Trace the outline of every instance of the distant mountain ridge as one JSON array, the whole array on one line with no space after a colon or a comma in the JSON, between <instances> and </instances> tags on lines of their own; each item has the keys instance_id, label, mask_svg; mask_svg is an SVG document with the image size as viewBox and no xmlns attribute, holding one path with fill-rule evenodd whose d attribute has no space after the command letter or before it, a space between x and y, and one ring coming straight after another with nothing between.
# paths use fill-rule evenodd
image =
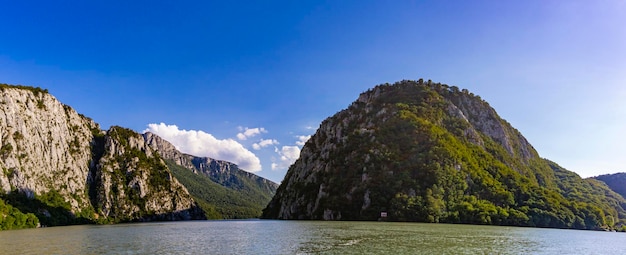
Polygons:
<instances>
[{"instance_id":1,"label":"distant mountain ridge","mask_svg":"<svg viewBox=\"0 0 626 255\"><path fill-rule=\"evenodd\" d=\"M616 173L614 174L607 174L594 177L592 178L598 180L599 180L607 184L609 188L610 188L617 193L624 197L626 197L626 173Z\"/></svg>"},{"instance_id":2,"label":"distant mountain ridge","mask_svg":"<svg viewBox=\"0 0 626 255\"><path fill-rule=\"evenodd\" d=\"M439 83L406 80L397 83L380 85L363 93L347 108L324 120L317 131L304 146L298 159L289 169L275 196L264 210L263 217L281 219L378 220L462 223L588 229L619 229L626 224L625 200L602 183L594 180L586 180L541 157L520 132L499 116L488 103L467 90Z\"/></svg>"},{"instance_id":3,"label":"distant mountain ridge","mask_svg":"<svg viewBox=\"0 0 626 255\"><path fill-rule=\"evenodd\" d=\"M249 172L240 169L237 165L230 162L204 157L198 157L182 153L175 148L172 144L152 133L148 132L143 135L148 145L158 151L167 160L170 165L174 164L181 167L170 167L179 180L187 187L196 200L201 200L204 211L214 211L208 218L254 218L259 217L264 206L269 202L276 191L278 184ZM187 171L207 178L193 178ZM223 201L225 197L229 198L228 204ZM221 196L214 196L214 193L221 193Z\"/></svg>"},{"instance_id":4,"label":"distant mountain ridge","mask_svg":"<svg viewBox=\"0 0 626 255\"><path fill-rule=\"evenodd\" d=\"M162 138L150 132L145 132L143 136L149 146L156 150L166 159L170 160L179 165L192 170L195 173L203 174L210 178L215 182L227 187L236 187L241 181L237 176L244 176L261 185L265 189L269 191L275 190L278 184L241 169L236 164L226 161L213 159L208 157L199 157L183 153L177 150L174 145Z\"/></svg>"}]
</instances>

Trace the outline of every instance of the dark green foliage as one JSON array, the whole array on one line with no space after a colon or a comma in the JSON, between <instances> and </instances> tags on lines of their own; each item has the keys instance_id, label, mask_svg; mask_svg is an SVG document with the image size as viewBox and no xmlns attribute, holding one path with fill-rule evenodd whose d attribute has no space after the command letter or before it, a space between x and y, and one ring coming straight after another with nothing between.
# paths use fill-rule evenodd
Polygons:
<instances>
[{"instance_id":1,"label":"dark green foliage","mask_svg":"<svg viewBox=\"0 0 626 255\"><path fill-rule=\"evenodd\" d=\"M22 213L19 209L14 207L9 204L6 204L4 200L0 197L0 230L9 230L14 229L33 228L39 226L39 220L34 214L30 213Z\"/></svg>"},{"instance_id":2,"label":"dark green foliage","mask_svg":"<svg viewBox=\"0 0 626 255\"><path fill-rule=\"evenodd\" d=\"M443 84L403 81L392 85L386 84L364 93L369 102L357 101L347 109L324 121L323 125L341 128L341 137L334 138L320 129L308 143L315 159L324 159L318 146L334 144L328 157L321 162L326 170L313 173L315 182L303 182L292 180L294 165L288 172L275 197L264 211L264 217L277 218L280 201L295 193L295 200L316 201L320 190L329 195L320 197L317 209L307 216L307 204L301 204L293 218L323 218L327 209L340 213L343 220L376 220L383 210L389 213L389 220L483 224L588 229L613 229L620 220L625 218L623 198L606 193L608 189L594 182L590 182L539 157L519 132L499 117L486 102L465 90ZM481 132L478 126L488 123L495 134L491 136ZM362 131L364 123L374 123L368 132ZM463 109L463 117L454 113L455 109ZM291 190L286 188L291 179Z\"/></svg>"},{"instance_id":3,"label":"dark green foliage","mask_svg":"<svg viewBox=\"0 0 626 255\"><path fill-rule=\"evenodd\" d=\"M590 183L590 184L600 188L600 192L596 194L598 198L603 198L613 205L621 205L621 208L626 208L626 200L622 198L626 197L626 173L618 173L614 174L601 175L596 177L586 179L584 180ZM626 213L618 210L619 215L619 219L615 218L610 218L608 219L615 222L615 229L620 230L618 231L626 232ZM603 194L607 195L604 197L601 195Z\"/></svg>"},{"instance_id":4,"label":"dark green foliage","mask_svg":"<svg viewBox=\"0 0 626 255\"><path fill-rule=\"evenodd\" d=\"M79 141L77 136L75 136L71 142L69 144L69 150L70 154L74 155L81 151L80 141Z\"/></svg>"},{"instance_id":5,"label":"dark green foliage","mask_svg":"<svg viewBox=\"0 0 626 255\"><path fill-rule=\"evenodd\" d=\"M209 176L212 181L224 187L237 192L246 197L252 201L256 201L257 204L264 206L270 201L275 192L275 187L267 182L264 182L264 179L250 173L238 169L234 169L226 176L222 175L217 178L213 175Z\"/></svg>"},{"instance_id":6,"label":"dark green foliage","mask_svg":"<svg viewBox=\"0 0 626 255\"><path fill-rule=\"evenodd\" d=\"M35 96L39 96L40 92L42 94L47 94L48 92L48 90L47 89L43 89L39 87L26 86L20 85L12 85L0 83L0 91L2 91L7 88L14 88L27 90L32 91Z\"/></svg>"},{"instance_id":7,"label":"dark green foliage","mask_svg":"<svg viewBox=\"0 0 626 255\"><path fill-rule=\"evenodd\" d=\"M215 182L205 175L193 173L191 170L175 164L171 161L167 161L168 165L176 179L183 184L205 212L206 217L210 219L234 219L257 218L261 215L261 211L271 198L267 193L259 192L257 188L248 183L241 185L246 188L234 189L223 186ZM240 185L233 185L238 187Z\"/></svg>"},{"instance_id":8,"label":"dark green foliage","mask_svg":"<svg viewBox=\"0 0 626 255\"><path fill-rule=\"evenodd\" d=\"M70 206L58 192L54 190L50 191L40 195L36 195L32 198L27 197L26 195L17 191L12 192L3 196L3 199L9 204L23 212L29 212L34 215L43 226L56 226L78 224L94 223L92 219L93 215L76 215L71 212Z\"/></svg>"},{"instance_id":9,"label":"dark green foliage","mask_svg":"<svg viewBox=\"0 0 626 255\"><path fill-rule=\"evenodd\" d=\"M607 184L610 189L611 189L622 196L622 197L626 197L626 173L618 173L614 174L610 174L602 175L595 177L592 178L598 180L599 180Z\"/></svg>"},{"instance_id":10,"label":"dark green foliage","mask_svg":"<svg viewBox=\"0 0 626 255\"><path fill-rule=\"evenodd\" d=\"M37 106L39 109L46 110L46 107L42 99L38 99L37 102Z\"/></svg>"},{"instance_id":11,"label":"dark green foliage","mask_svg":"<svg viewBox=\"0 0 626 255\"><path fill-rule=\"evenodd\" d=\"M16 140L20 140L24 138L24 136L20 133L22 132L16 131L17 132L13 133L13 138Z\"/></svg>"},{"instance_id":12,"label":"dark green foliage","mask_svg":"<svg viewBox=\"0 0 626 255\"><path fill-rule=\"evenodd\" d=\"M13 146L9 143L7 143L3 145L2 146L0 149L0 156L3 156L1 157L6 158L13 150Z\"/></svg>"}]
</instances>

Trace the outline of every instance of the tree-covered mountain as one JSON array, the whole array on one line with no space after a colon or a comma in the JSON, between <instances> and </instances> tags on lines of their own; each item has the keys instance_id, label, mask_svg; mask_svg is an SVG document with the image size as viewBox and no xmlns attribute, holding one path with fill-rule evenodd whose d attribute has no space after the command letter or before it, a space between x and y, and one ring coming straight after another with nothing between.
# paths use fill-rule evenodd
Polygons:
<instances>
[{"instance_id":1,"label":"tree-covered mountain","mask_svg":"<svg viewBox=\"0 0 626 255\"><path fill-rule=\"evenodd\" d=\"M155 145L154 141L161 139L151 134L139 134L129 129L115 126L106 131L101 130L98 124L59 102L44 89L0 84L0 170L0 229L16 229L40 225L51 226L73 224L130 222L140 221L205 219L207 214L201 209L214 207L217 213L209 214L214 218L229 218L258 217L262 208L273 194L277 185L265 179L238 169L236 165L219 161L221 165L230 168L208 167L201 173L211 175L205 179L201 174L183 175L177 160L169 157L174 152ZM211 160L184 155L189 161L186 166L195 171L195 165L191 164L192 159L197 160L199 166ZM212 200L197 194L196 189L209 190ZM223 206L220 201L236 205L231 207ZM189 183L200 184L200 188ZM179 176L184 183L178 181Z\"/></svg>"},{"instance_id":2,"label":"tree-covered mountain","mask_svg":"<svg viewBox=\"0 0 626 255\"><path fill-rule=\"evenodd\" d=\"M614 191L619 194L623 197L626 197L626 173L614 173L616 174L611 174L601 175L593 178L601 181L607 184L609 188L610 188Z\"/></svg>"},{"instance_id":3,"label":"tree-covered mountain","mask_svg":"<svg viewBox=\"0 0 626 255\"><path fill-rule=\"evenodd\" d=\"M470 92L453 86L419 80L380 85L364 93L346 109L325 120L303 148L299 158L289 169L275 196L263 212L264 218L291 219L376 220L386 213L388 220L506 225L587 229L613 229L622 225L626 216L624 199L599 182L581 179L578 175L542 158L521 134L497 114L489 104Z\"/></svg>"}]
</instances>

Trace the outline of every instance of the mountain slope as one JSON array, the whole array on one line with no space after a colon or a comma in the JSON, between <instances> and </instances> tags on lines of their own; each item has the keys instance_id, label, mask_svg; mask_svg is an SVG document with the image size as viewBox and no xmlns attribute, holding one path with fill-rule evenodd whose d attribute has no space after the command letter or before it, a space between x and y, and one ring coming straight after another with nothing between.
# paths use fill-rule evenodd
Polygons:
<instances>
[{"instance_id":1,"label":"mountain slope","mask_svg":"<svg viewBox=\"0 0 626 255\"><path fill-rule=\"evenodd\" d=\"M278 185L268 180L251 173L239 169L237 165L229 162L203 157L198 157L181 153L171 144L165 140L149 132L143 135L146 143L161 154L167 161L169 167L178 180L186 187L194 198L203 208L208 218L218 219L247 218L256 218L260 216L262 210L275 193Z\"/></svg>"},{"instance_id":2,"label":"mountain slope","mask_svg":"<svg viewBox=\"0 0 626 255\"><path fill-rule=\"evenodd\" d=\"M559 188L567 199L595 205L604 212L609 212L606 216L607 224L611 225L611 223L615 223L615 228L621 231L625 231L626 223L626 200L623 196L613 190L611 186L603 182L593 178L582 179L576 174L563 168L552 161L546 160L555 173L559 181L557 183ZM617 215L617 217L609 216L610 215Z\"/></svg>"},{"instance_id":3,"label":"mountain slope","mask_svg":"<svg viewBox=\"0 0 626 255\"><path fill-rule=\"evenodd\" d=\"M212 219L237 219L256 218L260 217L262 210L271 198L260 200L256 199L236 190L228 188L216 183L207 176L195 173L192 170L167 162L174 175L188 189L190 193L199 204L205 212L207 218Z\"/></svg>"},{"instance_id":4,"label":"mountain slope","mask_svg":"<svg viewBox=\"0 0 626 255\"><path fill-rule=\"evenodd\" d=\"M115 126L106 132L100 130L98 124L59 102L44 89L0 84L0 180L0 188L3 201L19 211L34 214L43 225L60 225L80 223L191 219L204 218L202 212L182 185L173 178L163 160L151 148L147 147L142 137L133 131Z\"/></svg>"},{"instance_id":5,"label":"mountain slope","mask_svg":"<svg viewBox=\"0 0 626 255\"><path fill-rule=\"evenodd\" d=\"M610 174L602 175L592 178L601 181L607 184L608 187L623 197L626 197L626 173L617 173L613 174Z\"/></svg>"},{"instance_id":6,"label":"mountain slope","mask_svg":"<svg viewBox=\"0 0 626 255\"><path fill-rule=\"evenodd\" d=\"M118 127L112 127L105 136L104 153L98 162L92 179L95 189L94 203L104 216L112 218L116 221L172 220L201 219L202 211L189 194L186 188L177 181L172 175L166 164L159 154L148 146L141 135L129 129Z\"/></svg>"},{"instance_id":7,"label":"mountain slope","mask_svg":"<svg viewBox=\"0 0 626 255\"><path fill-rule=\"evenodd\" d=\"M264 211L263 217L285 219L376 220L386 211L389 220L486 224L591 229L613 228L624 211L622 206L591 198L571 196L571 192L561 189L562 176L555 173L548 161L542 159L524 137L497 114L489 104L468 91L442 84L419 80L380 85L360 95L358 99L346 109L325 120L303 148L299 159L292 165L272 200ZM577 187L586 184L579 176L563 169L572 175L562 177ZM598 186L588 185L589 190L599 191Z\"/></svg>"}]
</instances>

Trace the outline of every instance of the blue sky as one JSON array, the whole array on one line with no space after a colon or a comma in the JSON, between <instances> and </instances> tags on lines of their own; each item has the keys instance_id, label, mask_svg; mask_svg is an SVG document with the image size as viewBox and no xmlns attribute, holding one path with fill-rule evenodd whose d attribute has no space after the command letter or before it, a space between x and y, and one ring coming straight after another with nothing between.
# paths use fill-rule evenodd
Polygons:
<instances>
[{"instance_id":1,"label":"blue sky","mask_svg":"<svg viewBox=\"0 0 626 255\"><path fill-rule=\"evenodd\" d=\"M128 127L140 132L147 130L157 131L189 152L235 161L259 175L280 182L290 162L294 160L306 136L313 134L322 120L347 107L362 92L378 84L406 79L428 79L468 89L489 102L501 116L522 132L540 154L585 177L626 170L626 99L626 1L585 1L249 1L0 1L0 82L45 87L61 101L95 120L105 129L112 125Z\"/></svg>"}]
</instances>

